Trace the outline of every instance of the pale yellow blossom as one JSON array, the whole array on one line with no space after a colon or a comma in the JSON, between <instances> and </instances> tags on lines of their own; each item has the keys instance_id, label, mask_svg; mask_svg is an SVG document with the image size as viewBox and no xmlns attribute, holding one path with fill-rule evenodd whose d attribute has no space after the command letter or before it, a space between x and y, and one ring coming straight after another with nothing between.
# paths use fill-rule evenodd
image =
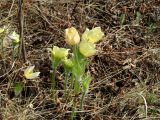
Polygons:
<instances>
[{"instance_id":1,"label":"pale yellow blossom","mask_svg":"<svg viewBox=\"0 0 160 120\"><path fill-rule=\"evenodd\" d=\"M95 54L96 53L95 44L92 43L87 41L81 41L80 45L79 46L80 53L86 57L89 57Z\"/></svg>"},{"instance_id":2,"label":"pale yellow blossom","mask_svg":"<svg viewBox=\"0 0 160 120\"><path fill-rule=\"evenodd\" d=\"M100 27L96 27L92 29L91 30L87 29L86 30L82 35L82 40L84 40L88 41L92 43L95 43L102 39L102 38L104 35L104 33L102 32Z\"/></svg>"},{"instance_id":3,"label":"pale yellow blossom","mask_svg":"<svg viewBox=\"0 0 160 120\"><path fill-rule=\"evenodd\" d=\"M79 43L80 41L80 37L78 31L77 32L76 28L73 27L65 29L65 40L67 44L71 45L75 45Z\"/></svg>"},{"instance_id":4,"label":"pale yellow blossom","mask_svg":"<svg viewBox=\"0 0 160 120\"><path fill-rule=\"evenodd\" d=\"M52 54L54 58L61 59L63 59L67 57L69 52L69 49L64 48L60 48L56 46L54 46L53 49L49 48L49 51L51 51L51 55Z\"/></svg>"},{"instance_id":5,"label":"pale yellow blossom","mask_svg":"<svg viewBox=\"0 0 160 120\"><path fill-rule=\"evenodd\" d=\"M14 44L18 44L20 40L20 38L19 34L17 34L14 30L14 33L13 31L11 35L8 36L13 40L13 42Z\"/></svg>"},{"instance_id":6,"label":"pale yellow blossom","mask_svg":"<svg viewBox=\"0 0 160 120\"><path fill-rule=\"evenodd\" d=\"M33 70L35 66L31 66L29 67L24 71L24 75L26 79L33 79L39 76L40 72L33 72Z\"/></svg>"}]
</instances>

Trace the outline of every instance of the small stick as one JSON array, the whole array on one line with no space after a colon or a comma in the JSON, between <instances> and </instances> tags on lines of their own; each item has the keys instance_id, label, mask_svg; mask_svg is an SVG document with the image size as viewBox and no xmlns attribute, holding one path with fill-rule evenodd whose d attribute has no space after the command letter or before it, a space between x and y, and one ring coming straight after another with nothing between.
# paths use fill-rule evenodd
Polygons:
<instances>
[{"instance_id":1,"label":"small stick","mask_svg":"<svg viewBox=\"0 0 160 120\"><path fill-rule=\"evenodd\" d=\"M23 37L23 28L24 18L23 5L23 3L24 5L23 0L18 0L19 12L18 10L19 16L18 14L19 22L19 27L20 39L21 43L20 48L20 56L21 54L22 53L24 64L26 61L26 54L25 45Z\"/></svg>"},{"instance_id":2,"label":"small stick","mask_svg":"<svg viewBox=\"0 0 160 120\"><path fill-rule=\"evenodd\" d=\"M137 94L142 97L144 101L145 109L145 118L147 118L147 113L148 107L147 106L147 102L144 96L140 93Z\"/></svg>"}]
</instances>

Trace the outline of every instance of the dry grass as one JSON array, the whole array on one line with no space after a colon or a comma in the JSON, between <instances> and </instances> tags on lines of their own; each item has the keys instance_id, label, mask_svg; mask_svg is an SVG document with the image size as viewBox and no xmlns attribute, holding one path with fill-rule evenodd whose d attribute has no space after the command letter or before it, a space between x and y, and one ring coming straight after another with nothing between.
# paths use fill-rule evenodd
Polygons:
<instances>
[{"instance_id":1,"label":"dry grass","mask_svg":"<svg viewBox=\"0 0 160 120\"><path fill-rule=\"evenodd\" d=\"M147 113L147 120L160 119L160 91L160 31L160 9L158 5L160 4L158 0L151 0L143 2L136 0L132 1L118 0L73 0L67 1L61 0L53 2L52 0L47 2L32 0L26 0L24 12L25 13L24 30L24 36L27 54L27 61L24 65L21 61L12 61L11 56L11 49L9 46L5 52L5 58L0 58L0 100L1 104L0 111L0 119L5 120L52 120L50 119L56 120L69 119L71 111L71 103L66 103L62 95L63 74L63 70L60 70L57 74L57 81L59 81L59 87L56 92L58 95L57 103L52 103L51 92L51 86L50 75L51 65L48 53L46 49L54 45L63 46L67 46L64 41L63 33L65 28L72 26L75 26L82 34L86 27L91 28L100 25L105 33L105 37L103 39L98 45L99 53L95 56L91 58L91 63L88 68L91 72L94 79L93 80L90 89L90 93L86 96L85 103L85 107L84 111L77 111L77 119L92 120L128 120L145 119ZM10 29L18 31L17 9L16 1L12 0L2 1L0 3L0 26L8 25ZM37 70L41 72L39 79L27 81L24 89L21 95L17 97L14 96L14 91L13 91L15 83L22 81L23 69L29 65L35 65ZM121 26L120 16L123 14L127 15L123 24ZM138 10L141 14L141 16L137 22L136 20L136 14Z\"/></svg>"}]
</instances>

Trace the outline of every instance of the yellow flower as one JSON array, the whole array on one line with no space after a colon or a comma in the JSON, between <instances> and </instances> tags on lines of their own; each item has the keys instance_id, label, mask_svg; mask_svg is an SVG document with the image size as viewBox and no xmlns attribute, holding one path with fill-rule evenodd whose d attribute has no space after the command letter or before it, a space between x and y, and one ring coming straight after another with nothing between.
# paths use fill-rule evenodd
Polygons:
<instances>
[{"instance_id":1,"label":"yellow flower","mask_svg":"<svg viewBox=\"0 0 160 120\"><path fill-rule=\"evenodd\" d=\"M104 35L104 33L102 32L100 27L96 27L91 30L87 29L86 30L82 35L82 40L84 40L88 41L92 43L95 43L102 39L102 38Z\"/></svg>"},{"instance_id":2,"label":"yellow flower","mask_svg":"<svg viewBox=\"0 0 160 120\"><path fill-rule=\"evenodd\" d=\"M0 28L0 34L3 33L8 34L8 29L5 25L3 28Z\"/></svg>"},{"instance_id":3,"label":"yellow flower","mask_svg":"<svg viewBox=\"0 0 160 120\"><path fill-rule=\"evenodd\" d=\"M31 66L29 67L24 71L24 75L26 79L33 79L39 76L40 72L34 72L33 74L33 70L35 66Z\"/></svg>"},{"instance_id":4,"label":"yellow flower","mask_svg":"<svg viewBox=\"0 0 160 120\"><path fill-rule=\"evenodd\" d=\"M72 45L78 44L80 41L80 37L77 30L73 27L65 29L65 40L67 44Z\"/></svg>"},{"instance_id":5,"label":"yellow flower","mask_svg":"<svg viewBox=\"0 0 160 120\"><path fill-rule=\"evenodd\" d=\"M19 41L20 38L18 34L14 31L9 37L12 39L14 44L15 44L19 43L20 39Z\"/></svg>"},{"instance_id":6,"label":"yellow flower","mask_svg":"<svg viewBox=\"0 0 160 120\"><path fill-rule=\"evenodd\" d=\"M80 43L79 47L80 53L86 57L89 57L95 54L96 53L95 44L92 43L84 40Z\"/></svg>"},{"instance_id":7,"label":"yellow flower","mask_svg":"<svg viewBox=\"0 0 160 120\"><path fill-rule=\"evenodd\" d=\"M0 28L0 34L4 32L6 30L4 28Z\"/></svg>"},{"instance_id":8,"label":"yellow flower","mask_svg":"<svg viewBox=\"0 0 160 120\"><path fill-rule=\"evenodd\" d=\"M64 48L60 48L56 46L54 46L53 49L49 48L49 52L50 50L53 56L54 57L58 59L63 59L67 57L68 55L69 49Z\"/></svg>"},{"instance_id":9,"label":"yellow flower","mask_svg":"<svg viewBox=\"0 0 160 120\"><path fill-rule=\"evenodd\" d=\"M73 61L71 59L65 58L63 61L64 65L68 68L72 68L73 66Z\"/></svg>"}]
</instances>

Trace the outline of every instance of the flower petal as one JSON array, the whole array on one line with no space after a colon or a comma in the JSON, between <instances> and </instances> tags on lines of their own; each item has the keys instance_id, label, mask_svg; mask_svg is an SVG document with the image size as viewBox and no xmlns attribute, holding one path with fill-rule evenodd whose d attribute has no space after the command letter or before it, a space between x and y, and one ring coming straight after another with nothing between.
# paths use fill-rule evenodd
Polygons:
<instances>
[{"instance_id":1,"label":"flower petal","mask_svg":"<svg viewBox=\"0 0 160 120\"><path fill-rule=\"evenodd\" d=\"M33 73L28 76L27 75L27 79L33 79L38 77L40 73L41 72L35 72Z\"/></svg>"}]
</instances>

